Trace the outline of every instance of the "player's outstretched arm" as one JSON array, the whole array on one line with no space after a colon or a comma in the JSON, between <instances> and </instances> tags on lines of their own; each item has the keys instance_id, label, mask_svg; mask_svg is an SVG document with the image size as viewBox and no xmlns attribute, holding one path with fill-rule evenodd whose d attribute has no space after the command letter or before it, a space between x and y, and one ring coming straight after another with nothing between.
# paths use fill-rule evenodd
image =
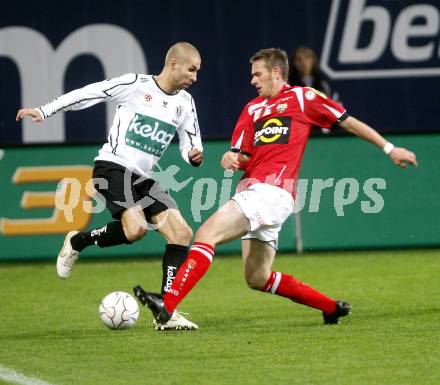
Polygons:
<instances>
[{"instance_id":1,"label":"player's outstretched arm","mask_svg":"<svg viewBox=\"0 0 440 385\"><path fill-rule=\"evenodd\" d=\"M416 155L412 152L402 147L396 147L379 134L378 132L366 124L353 117L350 116L339 125L345 129L345 130L357 136L374 144L383 150L387 154L389 155L391 159L396 165L405 168L410 164L417 166L417 162Z\"/></svg>"},{"instance_id":2,"label":"player's outstretched arm","mask_svg":"<svg viewBox=\"0 0 440 385\"><path fill-rule=\"evenodd\" d=\"M19 109L16 116L16 121L18 121L22 119L27 116L31 116L33 122L41 122L43 119L42 115L39 113L37 109L33 108L22 108L24 109Z\"/></svg>"}]
</instances>

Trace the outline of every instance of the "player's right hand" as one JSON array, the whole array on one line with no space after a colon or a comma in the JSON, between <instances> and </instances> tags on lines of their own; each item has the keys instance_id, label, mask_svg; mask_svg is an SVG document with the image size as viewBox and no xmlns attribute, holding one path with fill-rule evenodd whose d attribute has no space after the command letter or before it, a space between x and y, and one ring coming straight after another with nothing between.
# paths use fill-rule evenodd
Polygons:
<instances>
[{"instance_id":1,"label":"player's right hand","mask_svg":"<svg viewBox=\"0 0 440 385\"><path fill-rule=\"evenodd\" d=\"M27 116L31 116L33 122L41 122L43 119L39 112L35 109L31 108L25 108L18 110L16 117L16 121L18 121L22 119Z\"/></svg>"},{"instance_id":2,"label":"player's right hand","mask_svg":"<svg viewBox=\"0 0 440 385\"><path fill-rule=\"evenodd\" d=\"M240 154L236 152L228 151L223 156L220 163L222 167L226 170L230 170L235 171L239 170L240 168L239 156Z\"/></svg>"}]
</instances>

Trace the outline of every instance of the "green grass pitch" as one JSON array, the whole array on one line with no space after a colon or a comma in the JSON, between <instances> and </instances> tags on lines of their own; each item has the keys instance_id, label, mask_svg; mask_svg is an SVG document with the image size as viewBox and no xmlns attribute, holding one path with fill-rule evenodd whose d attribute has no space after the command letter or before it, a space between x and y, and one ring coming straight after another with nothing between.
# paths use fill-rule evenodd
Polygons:
<instances>
[{"instance_id":1,"label":"green grass pitch","mask_svg":"<svg viewBox=\"0 0 440 385\"><path fill-rule=\"evenodd\" d=\"M142 309L140 319L133 329L123 331L111 331L101 324L97 312L100 299L111 291L122 290L130 292L133 285L139 283L148 289L158 290L161 278L161 261L157 259L104 262L79 262L70 279L63 281L56 277L54 263L0 264L0 365L53 384L110 385L122 384L139 385L260 385L274 384L329 385L440 385L440 252L436 250L410 250L313 254L303 256L279 255L274 266L275 270L290 273L334 298L347 300L353 304L353 313L336 326L323 325L320 312L291 302L286 299L248 289L242 277L241 259L237 257L217 257L207 275L181 305L181 311L191 312L189 318L199 324L200 330L193 332L157 332L152 327L152 317L147 309Z\"/></svg>"}]
</instances>

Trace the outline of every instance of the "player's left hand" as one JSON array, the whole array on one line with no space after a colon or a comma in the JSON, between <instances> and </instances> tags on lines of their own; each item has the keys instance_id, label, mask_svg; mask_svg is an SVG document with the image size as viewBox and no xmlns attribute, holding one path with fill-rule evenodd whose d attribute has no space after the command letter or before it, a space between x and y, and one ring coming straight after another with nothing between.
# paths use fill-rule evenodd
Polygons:
<instances>
[{"instance_id":1,"label":"player's left hand","mask_svg":"<svg viewBox=\"0 0 440 385\"><path fill-rule=\"evenodd\" d=\"M405 168L409 165L417 166L418 165L415 153L412 152L402 147L395 147L391 152L389 155L393 162L397 165L403 168Z\"/></svg>"},{"instance_id":2,"label":"player's left hand","mask_svg":"<svg viewBox=\"0 0 440 385\"><path fill-rule=\"evenodd\" d=\"M194 148L188 151L188 158L191 164L196 167L201 165L203 161L203 152L202 152L199 150Z\"/></svg>"}]
</instances>

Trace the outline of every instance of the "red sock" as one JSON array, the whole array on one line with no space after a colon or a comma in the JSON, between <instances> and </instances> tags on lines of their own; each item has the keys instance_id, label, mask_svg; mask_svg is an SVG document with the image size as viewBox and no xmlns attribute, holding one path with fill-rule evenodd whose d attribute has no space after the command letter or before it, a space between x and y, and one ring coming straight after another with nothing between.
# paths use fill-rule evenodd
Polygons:
<instances>
[{"instance_id":1,"label":"red sock","mask_svg":"<svg viewBox=\"0 0 440 385\"><path fill-rule=\"evenodd\" d=\"M208 244L196 242L191 248L188 256L177 272L173 283L170 289L163 297L166 309L171 313L204 275L207 271L212 261L214 254L214 247Z\"/></svg>"},{"instance_id":2,"label":"red sock","mask_svg":"<svg viewBox=\"0 0 440 385\"><path fill-rule=\"evenodd\" d=\"M278 272L272 272L267 282L261 290L262 291L270 292L290 299L295 302L309 306L330 314L334 312L336 308L336 301L328 297L309 286L289 275Z\"/></svg>"}]
</instances>

